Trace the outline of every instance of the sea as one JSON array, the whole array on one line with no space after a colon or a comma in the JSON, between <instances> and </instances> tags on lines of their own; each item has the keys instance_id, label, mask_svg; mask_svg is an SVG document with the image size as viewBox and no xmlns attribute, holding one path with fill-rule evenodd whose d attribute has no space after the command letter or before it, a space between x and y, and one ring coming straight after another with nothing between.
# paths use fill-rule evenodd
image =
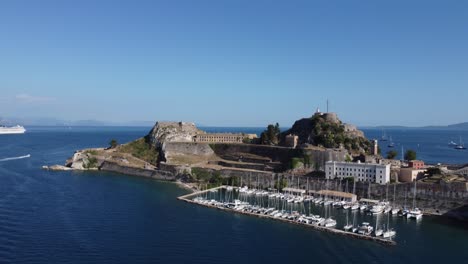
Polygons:
<instances>
[{"instance_id":1,"label":"sea","mask_svg":"<svg viewBox=\"0 0 468 264\"><path fill-rule=\"evenodd\" d=\"M387 246L372 242L326 233L303 227L275 221L230 213L186 203L175 198L188 192L176 184L144 178L105 172L46 171L40 168L44 165L62 164L78 149L106 146L112 138L121 143L131 141L148 133L150 127L29 127L25 135L0 135L0 263L271 263L439 263L443 262L468 263L468 224L446 219L426 216L420 221L412 221L396 217L379 220L397 230L396 246ZM387 135L391 135L398 149L414 148L420 158L430 163L468 163L468 151L457 151L448 147L447 143L460 137L468 139L468 134L458 131L386 130ZM229 131L258 132L262 129L242 128L206 128L210 131ZM336 217L340 227L346 222L346 215L341 211L335 210L330 213ZM358 215L355 221L377 221L372 216ZM368 137L381 137L382 130L366 131ZM348 220L355 217L349 215Z\"/></svg>"}]
</instances>

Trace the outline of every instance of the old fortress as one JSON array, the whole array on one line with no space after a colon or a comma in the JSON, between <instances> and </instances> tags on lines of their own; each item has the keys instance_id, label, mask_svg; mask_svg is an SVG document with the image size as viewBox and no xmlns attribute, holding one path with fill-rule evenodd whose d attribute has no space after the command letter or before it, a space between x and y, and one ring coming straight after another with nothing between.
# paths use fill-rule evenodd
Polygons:
<instances>
[{"instance_id":1,"label":"old fortress","mask_svg":"<svg viewBox=\"0 0 468 264\"><path fill-rule=\"evenodd\" d=\"M183 142L206 143L243 143L245 138L251 140L257 138L257 134L231 133L208 133L197 128L194 123L184 122L158 122L155 127L151 133L156 135L152 138L157 138L161 139L165 142Z\"/></svg>"}]
</instances>

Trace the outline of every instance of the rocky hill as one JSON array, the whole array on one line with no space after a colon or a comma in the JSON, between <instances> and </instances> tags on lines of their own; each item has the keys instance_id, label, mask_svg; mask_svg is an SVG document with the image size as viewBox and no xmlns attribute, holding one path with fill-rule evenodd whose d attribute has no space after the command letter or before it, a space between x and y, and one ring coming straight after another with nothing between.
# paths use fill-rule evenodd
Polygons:
<instances>
[{"instance_id":1,"label":"rocky hill","mask_svg":"<svg viewBox=\"0 0 468 264\"><path fill-rule=\"evenodd\" d=\"M195 135L204 131L199 130L194 123L182 122L157 122L150 132L148 136L150 141L153 146L158 147L162 147L163 143L174 142L192 142Z\"/></svg>"},{"instance_id":2,"label":"rocky hill","mask_svg":"<svg viewBox=\"0 0 468 264\"><path fill-rule=\"evenodd\" d=\"M292 128L280 134L282 138L289 134L293 134L299 136L299 144L310 144L316 146L321 146L327 148L339 148L341 147L353 153L366 153L370 151L371 143L365 136L363 132L359 130L353 125L345 124L339 119L335 113L316 113L315 115L309 118L304 118L296 121L292 127Z\"/></svg>"}]
</instances>

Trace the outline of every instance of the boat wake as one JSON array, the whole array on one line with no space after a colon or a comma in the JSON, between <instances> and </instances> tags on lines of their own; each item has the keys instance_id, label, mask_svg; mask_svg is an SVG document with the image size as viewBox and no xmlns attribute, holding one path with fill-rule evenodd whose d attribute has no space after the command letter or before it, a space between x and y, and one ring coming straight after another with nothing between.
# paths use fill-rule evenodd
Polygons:
<instances>
[{"instance_id":1,"label":"boat wake","mask_svg":"<svg viewBox=\"0 0 468 264\"><path fill-rule=\"evenodd\" d=\"M13 160L23 159L28 158L32 155L28 154L27 155L15 157L12 157L0 159L0 162L8 161Z\"/></svg>"}]
</instances>

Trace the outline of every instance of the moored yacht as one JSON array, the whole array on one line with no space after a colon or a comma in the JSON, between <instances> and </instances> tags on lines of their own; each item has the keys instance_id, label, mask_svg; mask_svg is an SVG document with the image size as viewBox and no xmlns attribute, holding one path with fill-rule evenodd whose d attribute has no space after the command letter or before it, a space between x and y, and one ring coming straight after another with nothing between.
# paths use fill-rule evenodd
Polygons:
<instances>
[{"instance_id":1,"label":"moored yacht","mask_svg":"<svg viewBox=\"0 0 468 264\"><path fill-rule=\"evenodd\" d=\"M382 236L384 232L383 229L376 229L374 233L374 234L376 237L381 236Z\"/></svg>"},{"instance_id":2,"label":"moored yacht","mask_svg":"<svg viewBox=\"0 0 468 264\"><path fill-rule=\"evenodd\" d=\"M383 233L383 237L386 238L390 238L396 235L396 231L389 229L391 230L388 230Z\"/></svg>"},{"instance_id":3,"label":"moored yacht","mask_svg":"<svg viewBox=\"0 0 468 264\"><path fill-rule=\"evenodd\" d=\"M335 220L331 218L327 218L327 220L326 218L322 225L326 227L335 227L337 223L336 220Z\"/></svg>"},{"instance_id":4,"label":"moored yacht","mask_svg":"<svg viewBox=\"0 0 468 264\"><path fill-rule=\"evenodd\" d=\"M415 220L421 219L423 215L421 210L417 208L415 208L411 210L407 213L406 217L409 219L417 219Z\"/></svg>"},{"instance_id":5,"label":"moored yacht","mask_svg":"<svg viewBox=\"0 0 468 264\"><path fill-rule=\"evenodd\" d=\"M384 208L382 205L374 205L370 210L371 213L375 215L375 214L379 214L383 212Z\"/></svg>"},{"instance_id":6,"label":"moored yacht","mask_svg":"<svg viewBox=\"0 0 468 264\"><path fill-rule=\"evenodd\" d=\"M358 228L357 233L358 231L358 234L366 235L370 235L372 233L373 229L373 227L367 222L363 222Z\"/></svg>"}]
</instances>

